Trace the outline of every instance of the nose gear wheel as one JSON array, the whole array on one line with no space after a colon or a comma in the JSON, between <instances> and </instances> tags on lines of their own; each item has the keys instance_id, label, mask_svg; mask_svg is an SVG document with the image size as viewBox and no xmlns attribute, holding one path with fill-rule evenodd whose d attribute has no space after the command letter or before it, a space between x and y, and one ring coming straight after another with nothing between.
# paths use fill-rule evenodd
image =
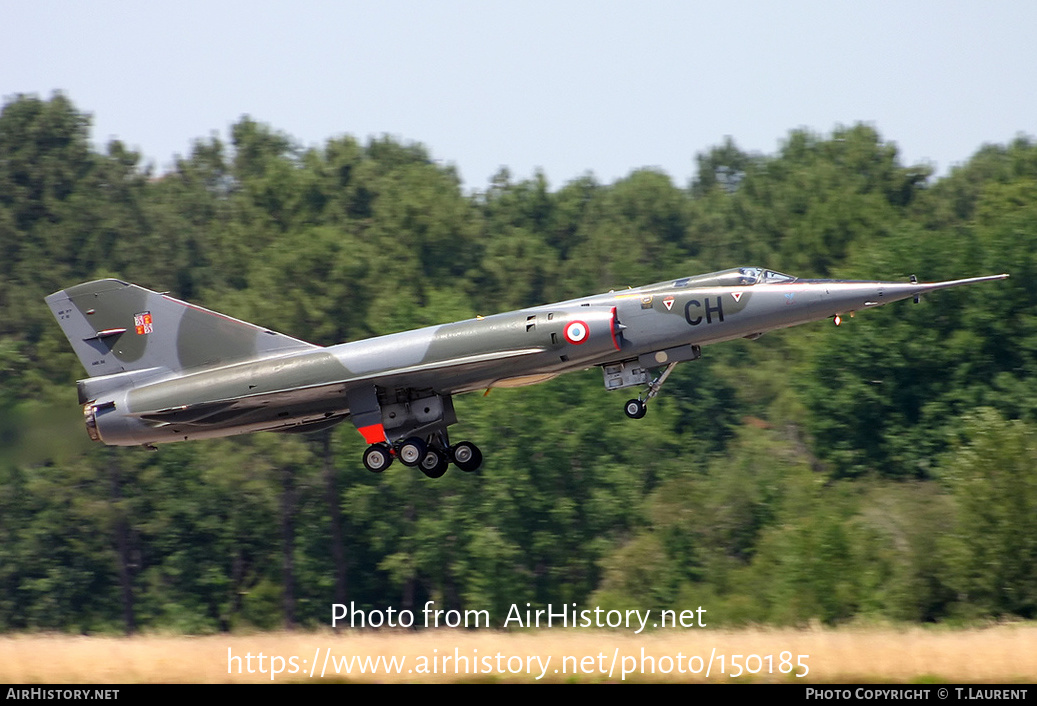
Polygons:
<instances>
[{"instance_id":1,"label":"nose gear wheel","mask_svg":"<svg viewBox=\"0 0 1037 706\"><path fill-rule=\"evenodd\" d=\"M641 399L631 399L626 402L624 411L627 416L633 419L639 419L645 416L647 409L646 405Z\"/></svg>"}]
</instances>

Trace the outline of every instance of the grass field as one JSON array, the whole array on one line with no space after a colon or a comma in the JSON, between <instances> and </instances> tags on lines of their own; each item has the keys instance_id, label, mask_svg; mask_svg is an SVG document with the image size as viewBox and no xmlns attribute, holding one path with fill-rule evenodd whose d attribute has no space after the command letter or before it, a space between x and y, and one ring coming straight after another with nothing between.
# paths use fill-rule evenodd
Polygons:
<instances>
[{"instance_id":1,"label":"grass field","mask_svg":"<svg viewBox=\"0 0 1037 706\"><path fill-rule=\"evenodd\" d=\"M315 682L322 680L345 682L683 682L690 683L735 681L799 683L1027 683L1037 681L1037 624L1012 624L980 629L780 629L669 631L644 635L576 629L513 633L441 630L418 632L292 632L192 637L188 636L88 637L60 635L13 635L0 637L0 683L174 683ZM377 661L374 672L360 673L359 664L380 658L397 660L395 668ZM797 678L799 655L810 671L805 678ZM731 676L742 668L742 677Z\"/></svg>"}]
</instances>

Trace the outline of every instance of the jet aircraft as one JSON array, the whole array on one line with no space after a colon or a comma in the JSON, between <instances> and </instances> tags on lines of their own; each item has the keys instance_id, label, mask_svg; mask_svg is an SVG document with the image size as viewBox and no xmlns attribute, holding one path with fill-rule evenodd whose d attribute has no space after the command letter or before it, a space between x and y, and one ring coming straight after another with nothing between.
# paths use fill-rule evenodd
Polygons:
<instances>
[{"instance_id":1,"label":"jet aircraft","mask_svg":"<svg viewBox=\"0 0 1037 706\"><path fill-rule=\"evenodd\" d=\"M574 371L600 366L605 389L642 388L623 406L627 416L639 420L677 364L699 358L704 345L740 338L756 339L767 331L833 317L837 326L847 314L951 287L1007 278L1007 274L929 283L868 281L808 280L757 267L742 267L326 347L321 347L112 278L79 284L45 298L89 376L77 384L89 437L110 445L129 446L228 436L257 431L310 432L350 419L368 444L362 459L368 471L382 472L396 460L439 478L451 462L463 471L475 471L483 460L479 448L468 440L451 444L446 429L457 422L452 399L459 393L535 384Z\"/></svg>"}]
</instances>

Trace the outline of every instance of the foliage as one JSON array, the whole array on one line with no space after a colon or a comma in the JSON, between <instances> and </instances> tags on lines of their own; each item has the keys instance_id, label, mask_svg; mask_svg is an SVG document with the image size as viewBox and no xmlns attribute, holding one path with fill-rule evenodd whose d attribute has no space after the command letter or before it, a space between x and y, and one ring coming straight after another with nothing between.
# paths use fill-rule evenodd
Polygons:
<instances>
[{"instance_id":1,"label":"foliage","mask_svg":"<svg viewBox=\"0 0 1037 706\"><path fill-rule=\"evenodd\" d=\"M793 130L775 155L745 154L731 139L697 157L699 173L686 190L658 171L641 169L609 185L586 176L552 190L544 173L517 180L504 168L481 193L465 194L453 169L441 166L422 145L342 136L310 149L249 116L232 126L229 141L201 138L170 172L156 175L117 140L99 152L90 147L90 119L60 93L48 99L16 95L0 111L0 522L0 629L125 630L166 627L189 632L326 624L335 594L366 608L471 608L502 617L511 603L575 603L644 608L708 608L712 624L838 622L874 617L925 622L964 617L1034 616L1037 597L1033 485L1037 342L1037 146L1027 139L981 148L969 163L934 181L927 167L902 165L895 146L867 124L838 128L828 136ZM864 312L840 326L808 326L708 349L703 360L677 369L646 420L632 424L592 371L533 387L458 397L459 434L479 441L489 461L477 475L450 472L437 482L400 468L375 477L360 467L361 438L346 423L316 440L269 434L143 450L107 449L85 442L72 389L82 371L41 299L75 282L108 275L130 280L322 345L738 265L757 264L803 276L934 279L1011 272L1004 284L934 293L918 307L908 303Z\"/></svg>"},{"instance_id":2,"label":"foliage","mask_svg":"<svg viewBox=\"0 0 1037 706\"><path fill-rule=\"evenodd\" d=\"M1037 459L1037 432L1031 424L1018 420L1006 420L991 409L983 409L966 419L962 432L962 447L945 461L942 471L955 497L958 515L954 536L954 569L950 580L964 604L961 609L995 617L1014 615L1033 619L1037 614L1037 479L1033 472Z\"/></svg>"}]
</instances>

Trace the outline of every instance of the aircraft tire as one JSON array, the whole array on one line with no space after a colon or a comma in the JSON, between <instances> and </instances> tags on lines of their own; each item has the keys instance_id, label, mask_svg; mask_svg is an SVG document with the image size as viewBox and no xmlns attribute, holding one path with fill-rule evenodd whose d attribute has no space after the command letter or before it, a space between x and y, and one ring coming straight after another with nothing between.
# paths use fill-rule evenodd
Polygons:
<instances>
[{"instance_id":1,"label":"aircraft tire","mask_svg":"<svg viewBox=\"0 0 1037 706\"><path fill-rule=\"evenodd\" d=\"M461 470L465 472L473 472L478 469L482 461L482 453L474 443L463 441L455 445L452 449L453 463Z\"/></svg>"},{"instance_id":2,"label":"aircraft tire","mask_svg":"<svg viewBox=\"0 0 1037 706\"><path fill-rule=\"evenodd\" d=\"M423 474L430 478L438 478L442 477L448 468L449 462L446 454L438 449L431 447L427 449L419 467Z\"/></svg>"},{"instance_id":3,"label":"aircraft tire","mask_svg":"<svg viewBox=\"0 0 1037 706\"><path fill-rule=\"evenodd\" d=\"M386 444L379 443L370 445L365 451L363 455L363 465L370 471L374 473L382 473L392 464L393 458L390 449Z\"/></svg>"},{"instance_id":4,"label":"aircraft tire","mask_svg":"<svg viewBox=\"0 0 1037 706\"><path fill-rule=\"evenodd\" d=\"M627 416L633 419L639 419L644 417L647 412L647 407L643 401L636 399L631 399L625 404L624 411Z\"/></svg>"},{"instance_id":5,"label":"aircraft tire","mask_svg":"<svg viewBox=\"0 0 1037 706\"><path fill-rule=\"evenodd\" d=\"M409 437L397 448L397 454L403 464L409 467L413 467L419 465L426 455L427 447L426 443L418 437Z\"/></svg>"}]
</instances>

